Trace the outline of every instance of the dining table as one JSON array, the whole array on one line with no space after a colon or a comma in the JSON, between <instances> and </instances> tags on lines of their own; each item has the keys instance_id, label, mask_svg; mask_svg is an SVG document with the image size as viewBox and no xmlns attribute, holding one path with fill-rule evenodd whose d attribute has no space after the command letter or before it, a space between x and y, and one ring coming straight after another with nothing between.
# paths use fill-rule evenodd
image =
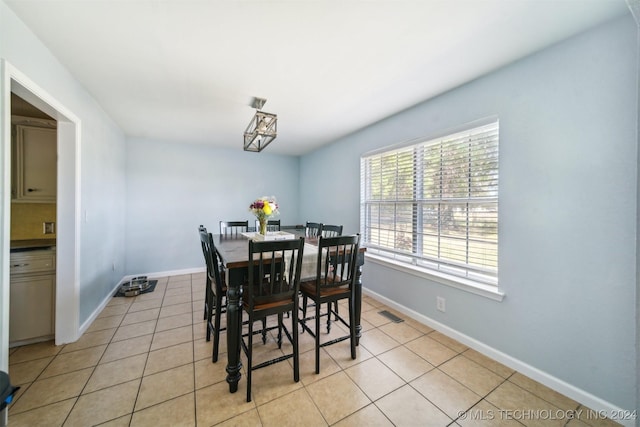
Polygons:
<instances>
[{"instance_id":1,"label":"dining table","mask_svg":"<svg viewBox=\"0 0 640 427\"><path fill-rule=\"evenodd\" d=\"M242 335L241 313L242 307L242 286L248 279L249 254L248 249L252 233L231 235L214 235L214 244L221 264L226 271L227 298L226 321L227 356L226 379L231 393L236 393L240 381L242 364L240 355ZM354 298L356 333L356 345L358 345L362 330L361 321L362 289L362 273L365 248L360 248L357 259L355 279ZM305 237L305 245L303 253L303 272L300 277L305 281L316 275L317 252L318 239ZM289 235L282 233L277 237L298 239L304 236L304 229L286 230Z\"/></svg>"}]
</instances>

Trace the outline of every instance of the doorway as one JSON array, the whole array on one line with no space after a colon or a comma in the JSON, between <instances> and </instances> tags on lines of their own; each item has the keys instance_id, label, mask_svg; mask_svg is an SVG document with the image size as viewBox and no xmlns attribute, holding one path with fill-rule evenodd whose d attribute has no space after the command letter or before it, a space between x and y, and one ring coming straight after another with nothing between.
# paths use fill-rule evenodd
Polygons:
<instances>
[{"instance_id":1,"label":"doorway","mask_svg":"<svg viewBox=\"0 0 640 427\"><path fill-rule=\"evenodd\" d=\"M79 243L80 211L80 120L72 112L5 60L1 64L2 84L0 91L2 103L2 149L0 153L4 174L2 196L0 201L2 225L0 229L2 244L0 255L2 266L0 317L3 321L0 327L0 370L8 370L9 316L9 279L11 201L10 180L11 156L11 102L10 97L12 92L21 98L57 121L57 149L58 165L57 170L56 253L55 330L55 344L59 345L77 340L79 333Z\"/></svg>"}]
</instances>

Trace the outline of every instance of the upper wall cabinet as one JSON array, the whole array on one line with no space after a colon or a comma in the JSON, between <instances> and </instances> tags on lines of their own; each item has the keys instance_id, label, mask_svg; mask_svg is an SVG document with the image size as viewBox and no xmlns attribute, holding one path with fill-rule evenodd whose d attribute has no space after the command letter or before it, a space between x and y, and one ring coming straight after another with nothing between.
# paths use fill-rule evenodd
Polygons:
<instances>
[{"instance_id":1,"label":"upper wall cabinet","mask_svg":"<svg viewBox=\"0 0 640 427\"><path fill-rule=\"evenodd\" d=\"M12 198L14 202L56 202L57 174L57 133L55 121L12 116Z\"/></svg>"}]
</instances>

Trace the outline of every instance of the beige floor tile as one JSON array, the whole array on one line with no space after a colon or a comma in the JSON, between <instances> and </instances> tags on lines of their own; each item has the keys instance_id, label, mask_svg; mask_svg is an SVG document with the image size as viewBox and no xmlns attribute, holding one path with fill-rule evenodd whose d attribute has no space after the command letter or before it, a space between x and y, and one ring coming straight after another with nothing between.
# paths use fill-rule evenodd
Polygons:
<instances>
[{"instance_id":1,"label":"beige floor tile","mask_svg":"<svg viewBox=\"0 0 640 427\"><path fill-rule=\"evenodd\" d=\"M320 374L315 374L315 350L312 349L300 354L300 378L302 383L306 386L312 383L335 373L341 370L341 368L327 352L325 348L320 348Z\"/></svg>"},{"instance_id":2,"label":"beige floor tile","mask_svg":"<svg viewBox=\"0 0 640 427\"><path fill-rule=\"evenodd\" d=\"M103 309L101 313L96 318L102 318L106 317L126 314L129 309L130 305L124 304L117 305L109 305Z\"/></svg>"},{"instance_id":3,"label":"beige floor tile","mask_svg":"<svg viewBox=\"0 0 640 427\"><path fill-rule=\"evenodd\" d=\"M246 382L242 379L238 385L238 390L234 393L229 393L229 385L226 383L218 383L213 385L196 391L196 409L197 425L211 426L230 419L236 416L256 408L255 402L246 402ZM231 420L231 425L234 425L233 420Z\"/></svg>"},{"instance_id":4,"label":"beige floor tile","mask_svg":"<svg viewBox=\"0 0 640 427\"><path fill-rule=\"evenodd\" d=\"M162 304L162 298L153 298L155 299L150 299L137 301L132 304L129 309L127 313L132 313L146 310L160 308Z\"/></svg>"},{"instance_id":5,"label":"beige floor tile","mask_svg":"<svg viewBox=\"0 0 640 427\"><path fill-rule=\"evenodd\" d=\"M195 426L195 394L192 392L187 394L133 413L131 421L130 427L145 427L149 426L160 427L164 426L169 427L190 427Z\"/></svg>"},{"instance_id":6,"label":"beige floor tile","mask_svg":"<svg viewBox=\"0 0 640 427\"><path fill-rule=\"evenodd\" d=\"M226 371L226 356L225 359L213 364L209 358L200 360L194 363L195 371L195 386L196 390L218 383L226 381L227 374Z\"/></svg>"},{"instance_id":7,"label":"beige floor tile","mask_svg":"<svg viewBox=\"0 0 640 427\"><path fill-rule=\"evenodd\" d=\"M378 400L376 405L389 419L394 425L401 426L429 426L440 427L447 426L452 420L414 389L411 386L407 385Z\"/></svg>"},{"instance_id":8,"label":"beige floor tile","mask_svg":"<svg viewBox=\"0 0 640 427\"><path fill-rule=\"evenodd\" d=\"M262 422L258 413L257 409L252 409L222 423L215 425L218 427L262 427Z\"/></svg>"},{"instance_id":9,"label":"beige floor tile","mask_svg":"<svg viewBox=\"0 0 640 427\"><path fill-rule=\"evenodd\" d=\"M192 307L190 302L185 302L187 303L183 303L171 305L163 305L160 314L160 318L165 317L172 316L180 314L188 313L192 313Z\"/></svg>"},{"instance_id":10,"label":"beige floor tile","mask_svg":"<svg viewBox=\"0 0 640 427\"><path fill-rule=\"evenodd\" d=\"M126 340L110 343L107 348L100 362L101 363L105 363L135 355L148 352L151 344L152 334L134 338Z\"/></svg>"},{"instance_id":11,"label":"beige floor tile","mask_svg":"<svg viewBox=\"0 0 640 427\"><path fill-rule=\"evenodd\" d=\"M349 339L329 346L324 347L325 350L340 367L344 369L374 357L362 344L356 347L356 359L352 359L351 355ZM322 364L321 369L322 371Z\"/></svg>"},{"instance_id":12,"label":"beige floor tile","mask_svg":"<svg viewBox=\"0 0 640 427\"><path fill-rule=\"evenodd\" d=\"M394 425L389 420L373 403L333 425L336 427L359 427L363 426L374 427L390 427Z\"/></svg>"},{"instance_id":13,"label":"beige floor tile","mask_svg":"<svg viewBox=\"0 0 640 427\"><path fill-rule=\"evenodd\" d=\"M428 334L434 331L434 329L416 320L411 318L407 318L405 321L407 324L425 334Z\"/></svg>"},{"instance_id":14,"label":"beige floor tile","mask_svg":"<svg viewBox=\"0 0 640 427\"><path fill-rule=\"evenodd\" d=\"M116 360L112 362L99 364L95 369L82 393L88 393L140 378L142 377L147 357L147 353L143 353L138 355Z\"/></svg>"},{"instance_id":15,"label":"beige floor tile","mask_svg":"<svg viewBox=\"0 0 640 427\"><path fill-rule=\"evenodd\" d=\"M441 370L481 396L485 396L505 380L501 377L488 369L461 355L446 362L439 367Z\"/></svg>"},{"instance_id":16,"label":"beige floor tile","mask_svg":"<svg viewBox=\"0 0 640 427\"><path fill-rule=\"evenodd\" d=\"M272 426L276 427L285 426L294 426L317 427L327 426L326 422L316 406L304 389L301 389L283 396L264 405L258 406L258 410L263 426L267 427Z\"/></svg>"},{"instance_id":17,"label":"beige floor tile","mask_svg":"<svg viewBox=\"0 0 640 427\"><path fill-rule=\"evenodd\" d=\"M406 384L404 380L397 375L376 358L373 358L353 366L344 371L358 387L368 396L371 401L374 401Z\"/></svg>"},{"instance_id":18,"label":"beige floor tile","mask_svg":"<svg viewBox=\"0 0 640 427\"><path fill-rule=\"evenodd\" d=\"M11 352L9 359L9 364L19 363L36 359L54 356L58 354L62 350L63 346L55 346L54 341L53 340L20 347Z\"/></svg>"},{"instance_id":19,"label":"beige floor tile","mask_svg":"<svg viewBox=\"0 0 640 427\"><path fill-rule=\"evenodd\" d=\"M512 369L482 354L477 351L472 349L469 349L463 353L464 356L472 360L482 366L492 371L502 377L507 378L512 375L515 371Z\"/></svg>"},{"instance_id":20,"label":"beige floor tile","mask_svg":"<svg viewBox=\"0 0 640 427\"><path fill-rule=\"evenodd\" d=\"M287 361L283 361L257 370L252 371L252 398L256 405L260 405L273 400L300 388L303 386L301 382L295 382L293 368ZM245 363L246 369L250 368Z\"/></svg>"},{"instance_id":21,"label":"beige floor tile","mask_svg":"<svg viewBox=\"0 0 640 427\"><path fill-rule=\"evenodd\" d=\"M63 347L60 353L65 353L79 350L104 344L108 344L111 340L113 336L117 329L115 328L107 329L89 333L84 333L77 341L63 346Z\"/></svg>"},{"instance_id":22,"label":"beige floor tile","mask_svg":"<svg viewBox=\"0 0 640 427\"><path fill-rule=\"evenodd\" d=\"M193 362L193 343L191 341L176 345L149 352L148 358L144 373L145 376L176 367L191 363Z\"/></svg>"},{"instance_id":23,"label":"beige floor tile","mask_svg":"<svg viewBox=\"0 0 640 427\"><path fill-rule=\"evenodd\" d=\"M53 359L55 357L51 356L52 357L47 357L20 363L16 363L9 365L8 373L10 377L11 381L14 385L21 385L35 381Z\"/></svg>"},{"instance_id":24,"label":"beige floor tile","mask_svg":"<svg viewBox=\"0 0 640 427\"><path fill-rule=\"evenodd\" d=\"M120 341L141 336L146 335L153 334L156 328L157 320L148 321L130 324L119 327L115 333L112 340L113 342Z\"/></svg>"},{"instance_id":25,"label":"beige floor tile","mask_svg":"<svg viewBox=\"0 0 640 427\"><path fill-rule=\"evenodd\" d=\"M414 328L405 322L398 322L400 323L391 322L378 328L391 337L395 340L403 344L409 341L411 341L425 334L424 333Z\"/></svg>"},{"instance_id":26,"label":"beige floor tile","mask_svg":"<svg viewBox=\"0 0 640 427\"><path fill-rule=\"evenodd\" d=\"M134 299L135 298L114 297L108 302L107 307L122 306L129 306L133 303Z\"/></svg>"},{"instance_id":27,"label":"beige floor tile","mask_svg":"<svg viewBox=\"0 0 640 427\"><path fill-rule=\"evenodd\" d=\"M374 355L377 355L390 350L400 345L400 343L388 335L383 332L379 328L363 333L360 342L360 346L364 346L368 351Z\"/></svg>"},{"instance_id":28,"label":"beige floor tile","mask_svg":"<svg viewBox=\"0 0 640 427\"><path fill-rule=\"evenodd\" d=\"M193 311L191 304L192 301L190 289L185 289L187 290L183 293L172 295L167 295L166 293L163 301L162 306L165 307L172 305L179 304L189 303L189 308L190 306L189 312Z\"/></svg>"},{"instance_id":29,"label":"beige floor tile","mask_svg":"<svg viewBox=\"0 0 640 427\"><path fill-rule=\"evenodd\" d=\"M58 402L36 409L20 413L14 415L13 410L9 409L9 414L8 425L12 427L37 427L62 426L77 399L73 398Z\"/></svg>"},{"instance_id":30,"label":"beige floor tile","mask_svg":"<svg viewBox=\"0 0 640 427\"><path fill-rule=\"evenodd\" d=\"M193 317L191 313L182 313L184 314L173 315L175 316L162 317L158 320L156 328L156 332L159 332L183 326L188 326L192 325L193 321ZM200 322L205 326L204 330L206 334L206 322L202 321Z\"/></svg>"},{"instance_id":31,"label":"beige floor tile","mask_svg":"<svg viewBox=\"0 0 640 427\"><path fill-rule=\"evenodd\" d=\"M85 369L49 378L36 381L30 385L28 389L11 405L11 411L15 414L32 409L44 406L56 402L79 396L83 388L87 382L94 368Z\"/></svg>"},{"instance_id":32,"label":"beige floor tile","mask_svg":"<svg viewBox=\"0 0 640 427\"><path fill-rule=\"evenodd\" d=\"M327 422L333 424L342 419L356 412L360 409L368 405L371 401L345 373L340 372L316 382L307 387L309 394Z\"/></svg>"},{"instance_id":33,"label":"beige floor tile","mask_svg":"<svg viewBox=\"0 0 640 427\"><path fill-rule=\"evenodd\" d=\"M405 381L409 382L435 368L431 364L410 350L403 346L400 346L381 354L376 357Z\"/></svg>"},{"instance_id":34,"label":"beige floor tile","mask_svg":"<svg viewBox=\"0 0 640 427\"><path fill-rule=\"evenodd\" d=\"M125 316L124 314L120 315L98 318L96 318L86 332L95 332L101 330L117 328L121 323Z\"/></svg>"},{"instance_id":35,"label":"beige floor tile","mask_svg":"<svg viewBox=\"0 0 640 427\"><path fill-rule=\"evenodd\" d=\"M456 352L459 353L463 352L469 348L467 346L452 338L438 331L435 331L431 333L430 332L429 337L441 343L450 348Z\"/></svg>"},{"instance_id":36,"label":"beige floor tile","mask_svg":"<svg viewBox=\"0 0 640 427\"><path fill-rule=\"evenodd\" d=\"M186 365L143 377L135 407L136 411L140 410L185 394L194 390L194 368L193 364Z\"/></svg>"},{"instance_id":37,"label":"beige floor tile","mask_svg":"<svg viewBox=\"0 0 640 427\"><path fill-rule=\"evenodd\" d=\"M526 376L520 373L516 373L509 378L509 381L517 385L552 404L555 406L565 410L575 410L579 404L575 401Z\"/></svg>"},{"instance_id":38,"label":"beige floor tile","mask_svg":"<svg viewBox=\"0 0 640 427\"><path fill-rule=\"evenodd\" d=\"M493 391L486 397L487 401L502 410L509 411L514 414L526 412L529 413L535 413L541 411L550 411L554 413L561 410L524 389L508 381L506 381ZM526 420L526 426L562 426L567 421L562 419L557 419L553 420L549 419L537 419L533 416Z\"/></svg>"},{"instance_id":39,"label":"beige floor tile","mask_svg":"<svg viewBox=\"0 0 640 427\"><path fill-rule=\"evenodd\" d=\"M191 326L184 326L172 329L166 331L158 332L154 334L151 346L151 351L182 343L193 341L193 332Z\"/></svg>"},{"instance_id":40,"label":"beige floor tile","mask_svg":"<svg viewBox=\"0 0 640 427\"><path fill-rule=\"evenodd\" d=\"M456 352L428 336L424 336L405 344L406 347L433 365L437 366L456 356Z\"/></svg>"},{"instance_id":41,"label":"beige floor tile","mask_svg":"<svg viewBox=\"0 0 640 427\"><path fill-rule=\"evenodd\" d=\"M460 426L467 427L522 427L522 424L511 418L505 413L485 400L483 400L459 417L456 421Z\"/></svg>"},{"instance_id":42,"label":"beige floor tile","mask_svg":"<svg viewBox=\"0 0 640 427\"><path fill-rule=\"evenodd\" d=\"M460 413L468 410L478 403L483 398L438 369L434 369L426 374L411 382L411 386L419 392L442 411L446 413L449 417L453 419L457 418Z\"/></svg>"},{"instance_id":43,"label":"beige floor tile","mask_svg":"<svg viewBox=\"0 0 640 427\"><path fill-rule=\"evenodd\" d=\"M131 418L132 418L132 414L127 414L127 415L108 421L104 423L100 424L100 427L129 427Z\"/></svg>"},{"instance_id":44,"label":"beige floor tile","mask_svg":"<svg viewBox=\"0 0 640 427\"><path fill-rule=\"evenodd\" d=\"M65 423L65 427L72 427L76 426L81 427L98 424L121 417L132 412L138 389L140 380L139 379L98 391L80 396Z\"/></svg>"},{"instance_id":45,"label":"beige floor tile","mask_svg":"<svg viewBox=\"0 0 640 427\"><path fill-rule=\"evenodd\" d=\"M361 318L365 320L369 323L375 327L379 327L383 325L391 322L392 320L382 315L378 313L385 308L377 308L376 310L372 310L361 313Z\"/></svg>"},{"instance_id":46,"label":"beige floor tile","mask_svg":"<svg viewBox=\"0 0 640 427\"><path fill-rule=\"evenodd\" d=\"M135 323L144 322L152 320L157 320L158 316L160 312L160 308L155 308L151 309L145 310L129 313L123 318L121 325L129 325Z\"/></svg>"},{"instance_id":47,"label":"beige floor tile","mask_svg":"<svg viewBox=\"0 0 640 427\"><path fill-rule=\"evenodd\" d=\"M52 376L79 370L97 365L107 346L107 344L58 355L47 367L42 373L40 378L47 378Z\"/></svg>"}]
</instances>

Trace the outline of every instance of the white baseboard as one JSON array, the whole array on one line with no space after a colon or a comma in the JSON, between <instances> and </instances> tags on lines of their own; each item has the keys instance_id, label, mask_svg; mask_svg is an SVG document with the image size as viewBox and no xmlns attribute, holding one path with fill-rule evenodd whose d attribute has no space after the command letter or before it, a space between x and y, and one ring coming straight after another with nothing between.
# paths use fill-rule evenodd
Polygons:
<instances>
[{"instance_id":1,"label":"white baseboard","mask_svg":"<svg viewBox=\"0 0 640 427\"><path fill-rule=\"evenodd\" d=\"M631 427L636 425L636 420L620 420L620 414L631 413L630 409L625 410L590 393L574 386L511 356L489 346L450 327L421 314L379 294L363 287L363 294L369 295L415 320L441 332L446 335L487 356L533 379L558 392L597 412L613 419L625 426Z\"/></svg>"}]
</instances>

